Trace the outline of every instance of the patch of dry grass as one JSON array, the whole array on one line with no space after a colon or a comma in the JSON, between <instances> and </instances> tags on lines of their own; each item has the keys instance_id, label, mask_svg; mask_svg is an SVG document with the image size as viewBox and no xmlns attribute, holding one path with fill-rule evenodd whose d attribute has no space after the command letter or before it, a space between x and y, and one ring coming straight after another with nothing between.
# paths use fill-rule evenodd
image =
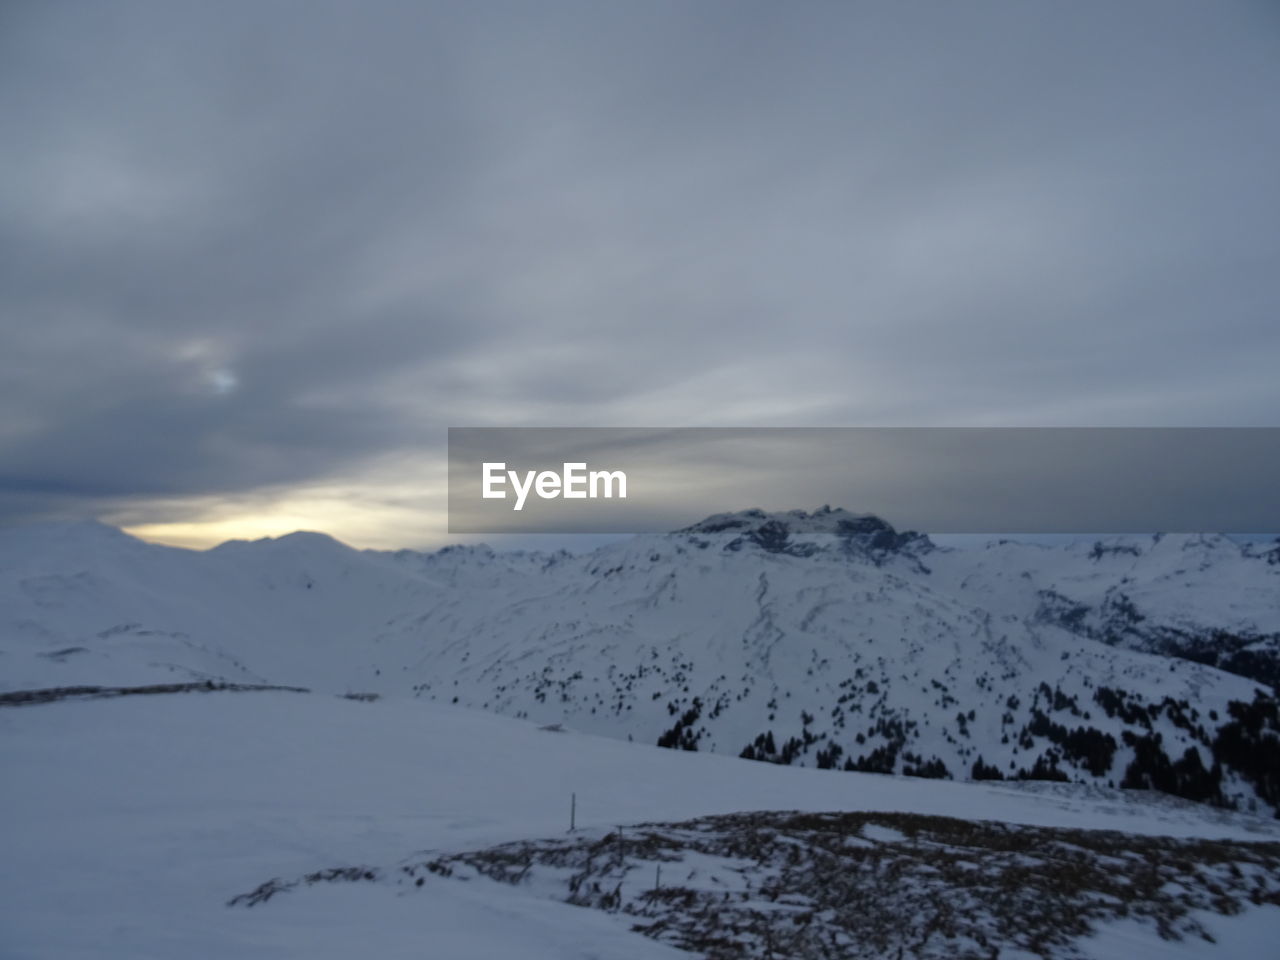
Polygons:
<instances>
[{"instance_id":1,"label":"patch of dry grass","mask_svg":"<svg viewBox=\"0 0 1280 960\"><path fill-rule=\"evenodd\" d=\"M1247 904L1280 904L1280 843L1251 843L1135 836L1118 832L1020 826L900 813L783 813L736 814L674 824L649 824L601 836L515 843L487 850L450 855L402 867L402 879L415 877L419 868L445 876L477 874L514 885L532 881L542 870L561 880L568 903L633 915L635 930L714 960L745 958L879 958L901 956L994 958L1002 948L1019 948L1050 959L1080 956L1075 944L1098 923L1128 917L1147 924L1166 939L1208 935L1191 912L1237 913ZM683 883L680 865L694 853L722 864L719 872L703 870L699 883ZM673 882L660 886L648 884L660 864Z\"/></svg>"}]
</instances>

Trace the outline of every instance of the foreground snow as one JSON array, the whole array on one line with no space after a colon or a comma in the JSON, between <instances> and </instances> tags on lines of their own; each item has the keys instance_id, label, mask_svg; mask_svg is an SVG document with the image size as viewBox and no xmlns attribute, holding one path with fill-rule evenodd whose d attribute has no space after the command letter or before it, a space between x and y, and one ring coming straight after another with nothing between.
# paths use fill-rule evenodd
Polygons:
<instances>
[{"instance_id":1,"label":"foreground snow","mask_svg":"<svg viewBox=\"0 0 1280 960\"><path fill-rule=\"evenodd\" d=\"M578 796L578 824L591 829L746 810L889 810L1050 826L1108 828L1140 834L1261 840L1280 837L1276 824L1189 804L1109 791L940 782L782 767L543 730L530 723L417 701L360 702L318 695L226 692L175 694L0 709L0 819L5 825L6 868L0 905L0 952L6 957L240 957L651 958L687 956L630 932L624 919L539 898L518 888L429 878L430 888L405 894L374 884L324 885L291 893L253 910L228 909L226 900L272 877L290 878L335 865L390 865L420 851L461 851L519 839L563 835L572 792ZM1107 926L1087 946L1096 956L1264 956L1280 934L1280 910L1267 906L1234 918L1205 918L1219 944L1185 942L1172 947L1132 924Z\"/></svg>"}]
</instances>

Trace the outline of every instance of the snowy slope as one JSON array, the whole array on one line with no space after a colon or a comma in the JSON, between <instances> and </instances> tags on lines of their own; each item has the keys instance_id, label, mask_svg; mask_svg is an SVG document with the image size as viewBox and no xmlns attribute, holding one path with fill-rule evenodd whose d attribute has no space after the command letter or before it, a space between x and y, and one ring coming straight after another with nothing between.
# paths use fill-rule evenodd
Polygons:
<instances>
[{"instance_id":1,"label":"snowy slope","mask_svg":"<svg viewBox=\"0 0 1280 960\"><path fill-rule=\"evenodd\" d=\"M1275 700L1256 679L1192 661L1250 652L1247 674L1264 679L1280 628L1280 568L1273 553L1215 537L1128 538L1056 548L1009 542L973 549L943 549L873 518L824 509L814 514L723 514L671 535L639 537L582 555L499 553L484 547L456 547L433 553L355 551L319 534L303 534L194 552L147 545L99 524L5 530L0 540L0 683L11 690L79 684L135 684L206 678L299 685L332 692L371 691L478 707L612 737L796 764L952 777L1033 775L1115 785L1155 786L1188 796L1267 812L1277 806Z\"/></svg>"},{"instance_id":2,"label":"snowy slope","mask_svg":"<svg viewBox=\"0 0 1280 960\"><path fill-rule=\"evenodd\" d=\"M1054 785L966 784L785 768L539 729L529 722L407 699L364 703L316 694L216 692L0 708L0 809L6 861L0 904L0 955L15 960L95 958L358 957L672 958L685 955L631 933L626 918L570 907L523 889L429 877L421 890L374 884L321 885L282 896L252 910L228 909L227 900L272 877L288 878L336 865L389 867L419 852L465 850L523 838L564 836L570 791L578 794L578 825L586 832L653 819L675 820L745 809L901 811L998 819L1017 824L1118 829L1134 834L1269 840L1280 837L1275 824L1180 801ZM1149 925L1106 927L1086 955L1260 957L1280 933L1280 909L1266 906L1233 918L1205 917L1219 944L1194 941L1165 945Z\"/></svg>"}]
</instances>

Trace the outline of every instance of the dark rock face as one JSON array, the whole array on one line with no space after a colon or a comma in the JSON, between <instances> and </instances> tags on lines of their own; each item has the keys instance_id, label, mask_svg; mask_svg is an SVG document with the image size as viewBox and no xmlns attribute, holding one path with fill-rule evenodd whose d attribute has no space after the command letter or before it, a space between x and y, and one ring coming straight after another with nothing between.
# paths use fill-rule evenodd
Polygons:
<instances>
[{"instance_id":1,"label":"dark rock face","mask_svg":"<svg viewBox=\"0 0 1280 960\"><path fill-rule=\"evenodd\" d=\"M811 513L803 510L774 513L753 509L712 516L677 533L710 534L738 533L722 548L731 552L753 547L771 553L802 557L811 556L825 549L835 549L849 556L881 563L894 555L905 554L915 557L933 549L933 544L926 535L910 531L899 531L879 517L825 506ZM828 543L813 539L797 541L796 536L815 535L830 537Z\"/></svg>"},{"instance_id":2,"label":"dark rock face","mask_svg":"<svg viewBox=\"0 0 1280 960\"><path fill-rule=\"evenodd\" d=\"M747 534L748 539L768 552L784 552L790 540L790 531L786 525L777 521L767 521Z\"/></svg>"},{"instance_id":3,"label":"dark rock face","mask_svg":"<svg viewBox=\"0 0 1280 960\"><path fill-rule=\"evenodd\" d=\"M1269 565L1280 565L1280 538L1277 538L1276 545L1264 554Z\"/></svg>"},{"instance_id":4,"label":"dark rock face","mask_svg":"<svg viewBox=\"0 0 1280 960\"><path fill-rule=\"evenodd\" d=\"M1044 590L1039 593L1038 621L1055 625L1083 637L1111 645L1188 660L1251 679L1280 690L1280 634L1234 633L1216 628L1200 630L1155 622L1121 591L1111 591L1099 608L1076 602L1056 591Z\"/></svg>"},{"instance_id":5,"label":"dark rock face","mask_svg":"<svg viewBox=\"0 0 1280 960\"><path fill-rule=\"evenodd\" d=\"M751 509L729 514L718 514L676 532L689 533L703 533L710 534L749 528L767 519L768 515L763 510L757 509Z\"/></svg>"},{"instance_id":6,"label":"dark rock face","mask_svg":"<svg viewBox=\"0 0 1280 960\"><path fill-rule=\"evenodd\" d=\"M871 554L886 555L911 550L925 552L933 548L927 536L913 531L898 531L888 523L872 515L856 520L841 520L837 528L837 534L851 547L856 546Z\"/></svg>"}]
</instances>

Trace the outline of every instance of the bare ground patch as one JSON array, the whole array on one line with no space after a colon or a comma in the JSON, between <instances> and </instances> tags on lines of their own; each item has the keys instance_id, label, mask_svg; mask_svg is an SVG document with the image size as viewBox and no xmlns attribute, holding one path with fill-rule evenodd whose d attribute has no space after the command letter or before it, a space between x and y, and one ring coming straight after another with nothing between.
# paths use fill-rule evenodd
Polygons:
<instances>
[{"instance_id":1,"label":"bare ground patch","mask_svg":"<svg viewBox=\"0 0 1280 960\"><path fill-rule=\"evenodd\" d=\"M338 881L372 881L420 889L430 874L462 881L489 880L527 887L534 893L628 916L635 931L714 960L781 958L995 958L1004 949L1022 949L1046 958L1079 958L1078 942L1099 924L1128 917L1147 925L1167 940L1210 936L1193 914L1200 910L1231 916L1249 905L1280 904L1280 844L1137 836L1118 832L1023 826L901 813L826 813L763 812L737 814L506 844L484 850L414 858L392 868L348 867L321 871L293 881L271 880L229 904L252 907L296 886Z\"/></svg>"}]
</instances>

